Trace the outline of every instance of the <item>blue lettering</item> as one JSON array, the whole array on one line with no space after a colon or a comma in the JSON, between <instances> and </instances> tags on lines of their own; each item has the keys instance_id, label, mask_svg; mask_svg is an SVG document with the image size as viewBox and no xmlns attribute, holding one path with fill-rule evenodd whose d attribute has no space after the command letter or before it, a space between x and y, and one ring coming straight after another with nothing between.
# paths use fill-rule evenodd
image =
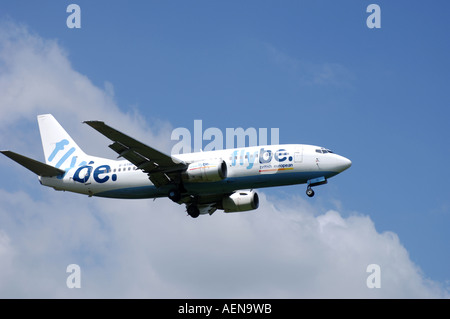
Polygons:
<instances>
[{"instance_id":1,"label":"blue lettering","mask_svg":"<svg viewBox=\"0 0 450 319\"><path fill-rule=\"evenodd\" d=\"M81 167L79 166L83 166L87 164L87 162L85 161L83 161L77 166Z\"/></svg>"},{"instance_id":2,"label":"blue lettering","mask_svg":"<svg viewBox=\"0 0 450 319\"><path fill-rule=\"evenodd\" d=\"M104 183L108 181L109 180L109 176L108 175L102 178L98 175L110 173L111 169L109 165L103 165L96 168L93 174L94 180L99 183Z\"/></svg>"},{"instance_id":3,"label":"blue lettering","mask_svg":"<svg viewBox=\"0 0 450 319\"><path fill-rule=\"evenodd\" d=\"M289 155L286 149L280 149L276 151L273 151L269 149L266 150L263 146L259 151L256 151L252 153L248 152L245 152L246 149L237 150L233 151L231 159L231 166L241 165L246 165L246 169L252 169L254 165L258 160L259 156L259 164L267 164L272 162L272 160L279 162L292 161L292 156ZM239 163L238 160L238 153L239 155Z\"/></svg>"},{"instance_id":4,"label":"blue lettering","mask_svg":"<svg viewBox=\"0 0 450 319\"><path fill-rule=\"evenodd\" d=\"M285 156L281 158L279 158L279 154L280 155L282 156L287 154L286 150L284 149L279 149L275 154L274 156L276 161L281 162L285 161L288 158Z\"/></svg>"},{"instance_id":5,"label":"blue lettering","mask_svg":"<svg viewBox=\"0 0 450 319\"><path fill-rule=\"evenodd\" d=\"M270 150L265 151L264 148L261 148L260 151L259 160L260 164L263 164L271 162L272 158L272 151ZM267 159L264 158L267 153Z\"/></svg>"},{"instance_id":6,"label":"blue lettering","mask_svg":"<svg viewBox=\"0 0 450 319\"><path fill-rule=\"evenodd\" d=\"M65 145L68 145L69 143L69 141L65 139L64 139L55 144L55 148L51 154L48 159L49 162L52 162L58 152L64 149Z\"/></svg>"},{"instance_id":7,"label":"blue lettering","mask_svg":"<svg viewBox=\"0 0 450 319\"><path fill-rule=\"evenodd\" d=\"M247 154L248 164L247 169L251 169L253 166L258 155L258 152L256 151L252 154L251 155L248 151Z\"/></svg>"},{"instance_id":8,"label":"blue lettering","mask_svg":"<svg viewBox=\"0 0 450 319\"><path fill-rule=\"evenodd\" d=\"M73 179L73 180L81 183L85 183L89 180L93 167L91 166L86 165L78 168L74 174ZM82 170L87 169L87 171L83 178L80 178L80 174ZM88 163L91 164L95 163L92 161Z\"/></svg>"},{"instance_id":9,"label":"blue lettering","mask_svg":"<svg viewBox=\"0 0 450 319\"><path fill-rule=\"evenodd\" d=\"M76 163L77 157L78 156L74 156L73 158L72 156L72 159L69 169L73 168L73 166L74 168Z\"/></svg>"},{"instance_id":10,"label":"blue lettering","mask_svg":"<svg viewBox=\"0 0 450 319\"><path fill-rule=\"evenodd\" d=\"M240 161L240 165L243 166L244 164L244 156L245 150L243 150L245 149L241 150Z\"/></svg>"},{"instance_id":11,"label":"blue lettering","mask_svg":"<svg viewBox=\"0 0 450 319\"><path fill-rule=\"evenodd\" d=\"M74 151L75 153L75 148L73 147L68 151L67 151L65 155L61 158L55 166L57 168L59 168L69 157Z\"/></svg>"},{"instance_id":12,"label":"blue lettering","mask_svg":"<svg viewBox=\"0 0 450 319\"><path fill-rule=\"evenodd\" d=\"M233 152L232 155L232 166L236 166L236 159L238 151L237 150Z\"/></svg>"},{"instance_id":13,"label":"blue lettering","mask_svg":"<svg viewBox=\"0 0 450 319\"><path fill-rule=\"evenodd\" d=\"M63 179L68 172L69 171L73 168L74 168L76 163L77 157L78 156L73 156L71 162L70 167L65 169L65 173L61 176L56 177L59 179Z\"/></svg>"}]
</instances>

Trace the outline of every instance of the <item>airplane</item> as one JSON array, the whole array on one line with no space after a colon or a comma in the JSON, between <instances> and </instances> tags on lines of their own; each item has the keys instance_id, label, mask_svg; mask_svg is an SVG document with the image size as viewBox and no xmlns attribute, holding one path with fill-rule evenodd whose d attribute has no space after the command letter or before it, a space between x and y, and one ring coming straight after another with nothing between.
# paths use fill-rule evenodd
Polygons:
<instances>
[{"instance_id":1,"label":"airplane","mask_svg":"<svg viewBox=\"0 0 450 319\"><path fill-rule=\"evenodd\" d=\"M138 199L167 197L176 203L185 205L189 216L196 218L200 215L212 214L219 209L227 213L249 211L259 208L259 197L254 189L299 184L307 184L306 194L310 197L315 196L312 187L326 184L330 178L349 168L353 164L350 160L323 147L302 144L268 145L170 155L161 152L109 126L101 121L87 121L83 122L108 138L114 143L108 146L118 154L118 158L114 160L87 155L81 149L51 114L44 114L37 117L46 163L41 162L11 151L0 152L37 175L41 184L53 188L58 191L68 191L93 196L124 199Z\"/></svg>"}]
</instances>

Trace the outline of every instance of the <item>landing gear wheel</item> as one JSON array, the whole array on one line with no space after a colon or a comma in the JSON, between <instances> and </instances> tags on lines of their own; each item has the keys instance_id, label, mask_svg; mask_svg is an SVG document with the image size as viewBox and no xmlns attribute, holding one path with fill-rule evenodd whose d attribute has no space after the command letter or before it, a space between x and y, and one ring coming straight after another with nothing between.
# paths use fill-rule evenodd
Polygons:
<instances>
[{"instance_id":1,"label":"landing gear wheel","mask_svg":"<svg viewBox=\"0 0 450 319\"><path fill-rule=\"evenodd\" d=\"M200 215L200 211L198 207L196 205L192 204L187 207L187 212L192 218L196 218Z\"/></svg>"},{"instance_id":2,"label":"landing gear wheel","mask_svg":"<svg viewBox=\"0 0 450 319\"><path fill-rule=\"evenodd\" d=\"M169 191L168 196L172 201L177 202L181 199L181 194L179 190L175 189Z\"/></svg>"},{"instance_id":3,"label":"landing gear wheel","mask_svg":"<svg viewBox=\"0 0 450 319\"><path fill-rule=\"evenodd\" d=\"M308 197L313 197L315 193L314 192L312 189L313 188L307 188L306 193Z\"/></svg>"}]
</instances>

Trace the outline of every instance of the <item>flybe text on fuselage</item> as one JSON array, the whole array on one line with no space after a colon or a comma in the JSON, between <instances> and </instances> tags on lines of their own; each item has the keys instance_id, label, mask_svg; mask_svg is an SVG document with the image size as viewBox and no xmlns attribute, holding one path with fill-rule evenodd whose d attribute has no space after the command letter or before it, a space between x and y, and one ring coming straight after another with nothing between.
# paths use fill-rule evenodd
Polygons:
<instances>
[{"instance_id":1,"label":"flybe text on fuselage","mask_svg":"<svg viewBox=\"0 0 450 319\"><path fill-rule=\"evenodd\" d=\"M276 150L265 147L262 147L256 150L248 151L248 148L240 149L233 149L231 153L231 161L229 164L231 168L236 167L243 167L250 171L253 168L257 169L257 173L275 173L282 170L293 170L293 159L284 147ZM73 181L84 184L91 182L95 182L101 184L105 183L110 180L114 182L116 181L118 177L116 173L109 175L112 172L111 165L100 165L96 167L94 162L90 161L89 163L81 162L73 174ZM74 167L76 162L74 157L69 168L66 169L66 173ZM62 158L69 159L65 154ZM229 152L223 151L224 155ZM65 150L61 148L57 150ZM56 145L55 150L58 148Z\"/></svg>"},{"instance_id":2,"label":"flybe text on fuselage","mask_svg":"<svg viewBox=\"0 0 450 319\"><path fill-rule=\"evenodd\" d=\"M286 149L282 148L275 151L271 149L266 149L266 147L261 147L260 149L249 153L248 149L234 150L231 157L231 166L243 166L247 169L252 169L257 162L259 165L259 172L268 172L281 170L288 169L293 169L293 158L289 154Z\"/></svg>"},{"instance_id":3,"label":"flybe text on fuselage","mask_svg":"<svg viewBox=\"0 0 450 319\"><path fill-rule=\"evenodd\" d=\"M93 171L92 175L95 182L99 183L103 183L107 182L110 178L107 174L111 172L111 167L108 165L101 165L97 167L93 170L93 166L85 165L78 168L75 172L73 176L73 181L81 183L86 183L89 181L92 171ZM111 174L111 180L113 181L117 181L117 174ZM88 164L95 164L92 161Z\"/></svg>"}]
</instances>

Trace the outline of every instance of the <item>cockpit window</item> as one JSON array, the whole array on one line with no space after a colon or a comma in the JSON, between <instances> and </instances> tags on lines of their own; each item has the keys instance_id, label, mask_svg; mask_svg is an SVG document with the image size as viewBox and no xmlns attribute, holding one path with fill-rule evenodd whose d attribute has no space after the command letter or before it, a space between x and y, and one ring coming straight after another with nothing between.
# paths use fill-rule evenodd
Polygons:
<instances>
[{"instance_id":1,"label":"cockpit window","mask_svg":"<svg viewBox=\"0 0 450 319\"><path fill-rule=\"evenodd\" d=\"M314 150L318 153L322 153L325 154L329 153L333 153L331 150L323 148L319 149Z\"/></svg>"}]
</instances>

